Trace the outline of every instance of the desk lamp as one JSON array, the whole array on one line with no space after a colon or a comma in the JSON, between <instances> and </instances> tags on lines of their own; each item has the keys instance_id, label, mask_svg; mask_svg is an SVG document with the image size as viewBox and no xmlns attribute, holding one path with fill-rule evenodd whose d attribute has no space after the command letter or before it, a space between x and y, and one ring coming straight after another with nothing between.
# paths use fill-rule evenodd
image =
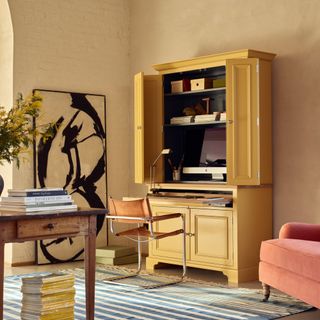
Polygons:
<instances>
[{"instance_id":1,"label":"desk lamp","mask_svg":"<svg viewBox=\"0 0 320 320\"><path fill-rule=\"evenodd\" d=\"M150 190L151 192L154 191L155 183L154 181L155 177L155 170L156 164L159 159L162 155L166 155L171 153L172 151L172 150L168 148L169 149L163 149L159 154L154 161L150 166Z\"/></svg>"}]
</instances>

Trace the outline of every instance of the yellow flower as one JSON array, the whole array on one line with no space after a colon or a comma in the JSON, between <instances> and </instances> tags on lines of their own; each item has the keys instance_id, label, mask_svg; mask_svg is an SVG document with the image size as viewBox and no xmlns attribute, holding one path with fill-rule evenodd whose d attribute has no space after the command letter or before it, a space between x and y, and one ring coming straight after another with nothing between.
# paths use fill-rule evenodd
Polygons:
<instances>
[{"instance_id":1,"label":"yellow flower","mask_svg":"<svg viewBox=\"0 0 320 320\"><path fill-rule=\"evenodd\" d=\"M7 112L5 108L0 106L0 166L4 161L11 162L16 159L18 167L19 165L19 154L26 151L31 146L36 135L41 134L34 125L34 120L39 116L41 107L42 97L37 93L33 93L30 98L24 99L21 93L19 94L15 105ZM50 124L44 127L47 132L50 127Z\"/></svg>"}]
</instances>

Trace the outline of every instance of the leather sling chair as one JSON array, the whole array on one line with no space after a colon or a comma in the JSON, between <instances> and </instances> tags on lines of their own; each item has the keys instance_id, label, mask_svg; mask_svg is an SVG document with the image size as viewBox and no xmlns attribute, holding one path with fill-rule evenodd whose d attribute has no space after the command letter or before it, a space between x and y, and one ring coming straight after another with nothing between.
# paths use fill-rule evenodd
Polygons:
<instances>
[{"instance_id":1,"label":"leather sling chair","mask_svg":"<svg viewBox=\"0 0 320 320\"><path fill-rule=\"evenodd\" d=\"M186 243L185 218L182 213L175 213L153 216L150 206L148 198L137 199L133 200L116 200L109 196L108 200L109 212L106 216L109 222L111 232L117 236L124 236L136 242L137 242L138 256L138 267L135 273L123 276L119 276L106 279L108 281L113 281L139 275L142 266L141 243L156 240L160 240L164 238L181 234L183 238L182 251L182 259L183 273L180 279L158 285L141 286L145 288L153 288L178 283L182 281L186 274ZM175 230L168 232L157 232L155 224L160 224L163 220L181 218L181 229ZM135 227L128 230L117 232L115 230L115 224L119 223L134 224Z\"/></svg>"}]
</instances>

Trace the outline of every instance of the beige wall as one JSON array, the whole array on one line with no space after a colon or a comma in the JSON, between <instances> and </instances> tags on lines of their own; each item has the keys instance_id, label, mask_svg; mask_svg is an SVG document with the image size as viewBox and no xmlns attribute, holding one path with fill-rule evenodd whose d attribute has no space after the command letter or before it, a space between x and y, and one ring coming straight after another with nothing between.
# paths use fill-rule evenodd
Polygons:
<instances>
[{"instance_id":1,"label":"beige wall","mask_svg":"<svg viewBox=\"0 0 320 320\"><path fill-rule=\"evenodd\" d=\"M129 83L129 17L128 0L97 0L93 1L81 0L9 0L14 32L14 52L13 93L22 92L26 94L37 88L103 94L107 96L107 141L108 163L108 183L109 193L116 197L128 193L129 157L128 101ZM33 185L32 162L26 162L19 170L15 170L13 180L14 187L29 187ZM15 244L13 262L32 261L34 257L34 243Z\"/></svg>"},{"instance_id":2,"label":"beige wall","mask_svg":"<svg viewBox=\"0 0 320 320\"><path fill-rule=\"evenodd\" d=\"M248 48L272 52L278 54L273 64L273 99L274 187L274 230L276 235L281 225L287 221L303 221L320 223L320 129L318 122L320 115L320 92L318 88L320 81L320 1L316 0L187 0L135 0L130 2L131 16L131 57L132 77L135 72L155 73L151 66L154 64L189 58L196 56ZM144 189L131 183L131 194L136 195L143 194ZM133 118L130 112L131 125ZM130 154L134 153L131 147Z\"/></svg>"},{"instance_id":3,"label":"beige wall","mask_svg":"<svg viewBox=\"0 0 320 320\"><path fill-rule=\"evenodd\" d=\"M105 0L88 1L84 0L9 0L14 32L14 53L13 90L10 94L18 92L29 93L34 87L105 94L107 98L108 166L109 194L118 197L125 195L140 196L145 194L145 187L133 184L133 103L133 74L139 71L154 73L153 64L188 58L196 56L246 48L251 48L278 53L273 65L274 165L274 225L276 234L281 224L290 220L320 222L320 170L318 173L320 131L317 124L320 111L318 104L320 92L317 88L320 76L318 59L320 51L320 1L316 0ZM32 186L32 168L30 162L23 165L21 170L14 173L14 187ZM20 261L33 259L33 243L16 250L16 259ZM0 29L1 53L3 37L3 29ZM3 96L3 82L0 82L0 96ZM5 0L0 0L2 6Z\"/></svg>"},{"instance_id":4,"label":"beige wall","mask_svg":"<svg viewBox=\"0 0 320 320\"><path fill-rule=\"evenodd\" d=\"M8 109L12 105L13 89L13 31L9 8L7 0L0 0L0 70L0 105L4 106ZM2 195L6 195L6 189L12 187L12 164L3 163L0 167L0 172L5 182L5 187L3 191ZM5 249L5 261L12 261L12 244L6 244Z\"/></svg>"},{"instance_id":5,"label":"beige wall","mask_svg":"<svg viewBox=\"0 0 320 320\"><path fill-rule=\"evenodd\" d=\"M6 0L0 0L0 66L0 105L5 107L7 109L12 106L13 88L13 31L9 8L8 4ZM6 195L6 189L12 187L12 164L4 163L0 168L0 173L3 177L6 184L2 195Z\"/></svg>"},{"instance_id":6,"label":"beige wall","mask_svg":"<svg viewBox=\"0 0 320 320\"><path fill-rule=\"evenodd\" d=\"M0 105L7 106L12 104L12 95L13 73L13 31L9 8L7 0L0 0L0 41L1 45L0 56L0 75L1 73L0 81Z\"/></svg>"}]
</instances>

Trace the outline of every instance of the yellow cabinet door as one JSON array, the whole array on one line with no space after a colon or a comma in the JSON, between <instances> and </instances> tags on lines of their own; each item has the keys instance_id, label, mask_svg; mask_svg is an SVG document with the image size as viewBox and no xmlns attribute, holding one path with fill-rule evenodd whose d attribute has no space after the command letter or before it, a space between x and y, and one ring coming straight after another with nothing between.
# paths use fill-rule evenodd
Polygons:
<instances>
[{"instance_id":1,"label":"yellow cabinet door","mask_svg":"<svg viewBox=\"0 0 320 320\"><path fill-rule=\"evenodd\" d=\"M197 209L191 209L190 224L191 231L190 238L190 257L191 261L207 264L222 265L231 266L233 263L233 242L232 219L232 210Z\"/></svg>"},{"instance_id":2,"label":"yellow cabinet door","mask_svg":"<svg viewBox=\"0 0 320 320\"><path fill-rule=\"evenodd\" d=\"M260 184L260 169L259 164L260 158L259 147L260 149L259 134L259 94L258 90L259 80L259 60L255 58L247 59L235 59L227 60L226 67L226 77L227 95L226 100L227 122L227 175L228 183L234 185L256 185Z\"/></svg>"},{"instance_id":3,"label":"yellow cabinet door","mask_svg":"<svg viewBox=\"0 0 320 320\"><path fill-rule=\"evenodd\" d=\"M146 183L150 182L150 166L161 151L163 142L162 135L163 109L162 75L151 75L147 76L142 73L137 73L134 78L134 162L135 183ZM155 180L161 182L162 172L161 162L159 161L159 167L156 171Z\"/></svg>"},{"instance_id":4,"label":"yellow cabinet door","mask_svg":"<svg viewBox=\"0 0 320 320\"><path fill-rule=\"evenodd\" d=\"M180 262L182 256L183 240L182 234L170 237L157 240L150 242L149 249L149 255L153 256L179 259ZM157 216L165 214L174 213L184 213L186 220L186 231L189 227L189 210L184 207L171 207L152 205L152 212L153 216ZM167 232L176 230L181 228L182 218L176 218L162 221L156 224L154 231L161 232ZM189 254L187 249L187 259L189 259ZM188 249L188 242L187 247Z\"/></svg>"}]
</instances>

